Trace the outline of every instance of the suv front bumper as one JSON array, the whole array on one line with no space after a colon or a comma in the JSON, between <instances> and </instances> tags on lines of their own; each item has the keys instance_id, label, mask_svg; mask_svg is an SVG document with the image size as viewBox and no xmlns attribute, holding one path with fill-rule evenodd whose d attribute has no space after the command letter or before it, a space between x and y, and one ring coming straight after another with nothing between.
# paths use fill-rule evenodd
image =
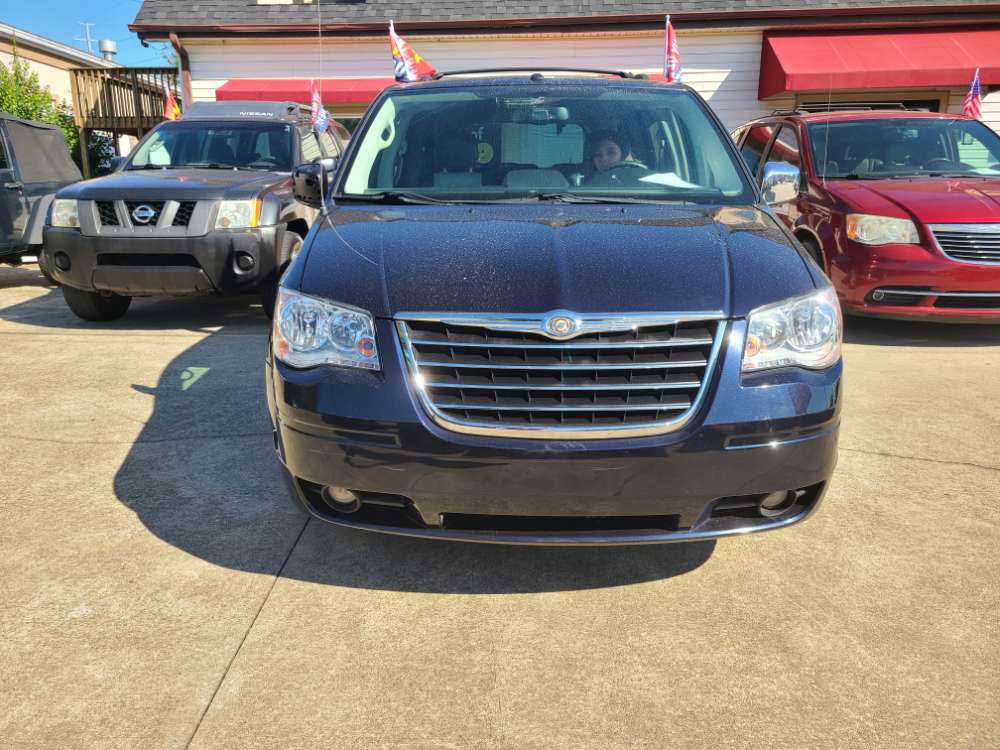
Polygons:
<instances>
[{"instance_id":1,"label":"suv front bumper","mask_svg":"<svg viewBox=\"0 0 1000 750\"><path fill-rule=\"evenodd\" d=\"M58 282L88 291L107 291L133 296L202 294L217 292L229 294L252 292L275 271L276 226L244 230L216 231L194 237L120 237L83 235L79 230L47 227L44 234L44 245L49 267ZM253 266L245 271L236 264L240 253L253 258ZM69 270L61 270L56 260L60 252L69 258Z\"/></svg>"},{"instance_id":2,"label":"suv front bumper","mask_svg":"<svg viewBox=\"0 0 1000 750\"><path fill-rule=\"evenodd\" d=\"M532 440L463 435L442 429L429 419L408 384L398 345L383 347L381 373L327 367L299 371L272 360L267 367L267 393L277 452L296 506L323 520L346 526L413 536L505 543L552 544L625 544L699 540L783 527L803 520L817 508L836 464L842 365L818 372L788 369L741 378L739 368L745 322L734 323L700 412L681 430L652 437L580 441ZM361 510L345 514L323 499L324 486L353 490L362 500ZM785 512L765 518L756 509L763 495L777 492L797 493ZM378 339L384 342L397 341L390 321L377 320Z\"/></svg>"}]
</instances>

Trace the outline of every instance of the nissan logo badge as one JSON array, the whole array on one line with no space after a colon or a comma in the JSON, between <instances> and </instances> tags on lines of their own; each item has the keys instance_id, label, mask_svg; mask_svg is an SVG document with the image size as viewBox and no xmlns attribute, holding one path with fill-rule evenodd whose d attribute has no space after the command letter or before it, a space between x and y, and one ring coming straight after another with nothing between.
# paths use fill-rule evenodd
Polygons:
<instances>
[{"instance_id":1,"label":"nissan logo badge","mask_svg":"<svg viewBox=\"0 0 1000 750\"><path fill-rule=\"evenodd\" d=\"M156 211L150 206L145 204L141 204L132 211L132 217L138 224L148 224L156 215Z\"/></svg>"}]
</instances>

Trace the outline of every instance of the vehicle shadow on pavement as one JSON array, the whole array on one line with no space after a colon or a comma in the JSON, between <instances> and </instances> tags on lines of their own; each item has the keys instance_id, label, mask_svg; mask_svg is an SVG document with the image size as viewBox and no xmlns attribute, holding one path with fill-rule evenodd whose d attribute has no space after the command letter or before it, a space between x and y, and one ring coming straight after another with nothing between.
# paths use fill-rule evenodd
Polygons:
<instances>
[{"instance_id":1,"label":"vehicle shadow on pavement","mask_svg":"<svg viewBox=\"0 0 1000 750\"><path fill-rule=\"evenodd\" d=\"M845 320L844 340L845 344L909 347L959 347L1000 346L1000 324L972 324L893 320L848 316Z\"/></svg>"},{"instance_id":2,"label":"vehicle shadow on pavement","mask_svg":"<svg viewBox=\"0 0 1000 750\"><path fill-rule=\"evenodd\" d=\"M159 539L207 562L235 570L289 577L322 584L396 591L475 594L553 591L607 587L668 578L694 570L707 561L715 548L712 542L621 548L541 548L485 545L409 539L338 528L307 518L291 505L274 455L264 393L264 362L268 323L251 299L218 298L137 300L123 320L102 324L79 322L66 310L58 289L0 310L0 318L33 327L91 329L113 337L115 331L178 337L188 331L206 333L163 366L155 382L132 383L132 391L152 399L148 418L113 477L114 495ZM122 344L121 357L126 357L134 335Z\"/></svg>"}]
</instances>

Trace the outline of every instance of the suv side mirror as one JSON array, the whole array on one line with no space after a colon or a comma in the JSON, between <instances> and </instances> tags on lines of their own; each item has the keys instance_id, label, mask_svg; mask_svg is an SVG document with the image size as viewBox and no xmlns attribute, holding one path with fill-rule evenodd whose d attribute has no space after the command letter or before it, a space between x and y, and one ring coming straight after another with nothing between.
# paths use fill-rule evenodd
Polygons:
<instances>
[{"instance_id":1,"label":"suv side mirror","mask_svg":"<svg viewBox=\"0 0 1000 750\"><path fill-rule=\"evenodd\" d=\"M319 159L313 162L297 166L292 172L293 186L293 195L297 201L313 208L322 209L325 205L325 199L338 162L335 158L329 157Z\"/></svg>"},{"instance_id":2,"label":"suv side mirror","mask_svg":"<svg viewBox=\"0 0 1000 750\"><path fill-rule=\"evenodd\" d=\"M125 161L126 157L117 155L110 158L110 163L111 171L117 171Z\"/></svg>"},{"instance_id":3,"label":"suv side mirror","mask_svg":"<svg viewBox=\"0 0 1000 750\"><path fill-rule=\"evenodd\" d=\"M781 203L794 199L800 192L800 168L786 162L767 162L764 168L762 180L762 191L765 202L770 205Z\"/></svg>"}]
</instances>

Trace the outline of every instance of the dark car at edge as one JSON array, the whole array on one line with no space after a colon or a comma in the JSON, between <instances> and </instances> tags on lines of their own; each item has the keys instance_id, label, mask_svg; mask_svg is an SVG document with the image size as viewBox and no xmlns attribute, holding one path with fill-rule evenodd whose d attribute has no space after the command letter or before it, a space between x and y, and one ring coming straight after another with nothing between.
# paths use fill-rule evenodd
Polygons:
<instances>
[{"instance_id":1,"label":"dark car at edge","mask_svg":"<svg viewBox=\"0 0 1000 750\"><path fill-rule=\"evenodd\" d=\"M806 519L818 507L835 468L841 404L841 315L829 281L763 202L734 146L707 105L688 87L655 83L628 76L536 73L486 77L451 76L388 88L370 107L334 176L322 165L304 165L294 173L296 196L327 213L281 281L269 350L266 385L276 450L296 506L318 518L344 526L429 538L527 544L628 544L709 539L784 527Z\"/></svg>"}]
</instances>

